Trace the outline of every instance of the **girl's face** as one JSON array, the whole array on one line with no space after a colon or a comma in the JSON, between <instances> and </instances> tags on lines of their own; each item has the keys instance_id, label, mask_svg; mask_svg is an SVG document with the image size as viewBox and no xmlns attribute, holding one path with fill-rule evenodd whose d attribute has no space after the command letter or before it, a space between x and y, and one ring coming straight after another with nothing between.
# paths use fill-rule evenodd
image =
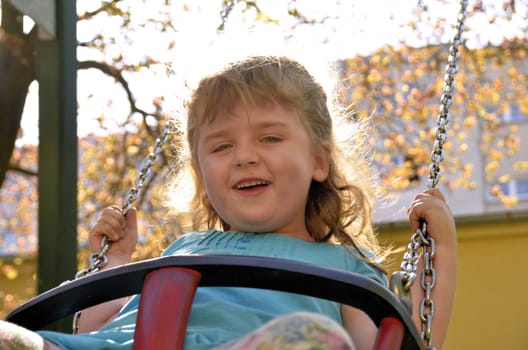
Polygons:
<instances>
[{"instance_id":1,"label":"girl's face","mask_svg":"<svg viewBox=\"0 0 528 350\"><path fill-rule=\"evenodd\" d=\"M233 231L260 232L275 232L307 240L312 240L305 224L305 209L311 181L324 181L328 175L329 153L328 147L312 145L305 127L295 112L278 104L270 104L246 107L239 105L230 115L220 115L211 123L204 123L198 130L196 162L207 196L217 212Z\"/></svg>"}]
</instances>

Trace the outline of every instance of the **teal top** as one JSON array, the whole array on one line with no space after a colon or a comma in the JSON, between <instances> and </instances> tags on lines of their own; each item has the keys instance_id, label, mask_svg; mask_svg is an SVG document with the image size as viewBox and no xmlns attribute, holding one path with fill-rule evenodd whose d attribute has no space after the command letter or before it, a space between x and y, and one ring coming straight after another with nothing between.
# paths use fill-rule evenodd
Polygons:
<instances>
[{"instance_id":1,"label":"teal top","mask_svg":"<svg viewBox=\"0 0 528 350\"><path fill-rule=\"evenodd\" d=\"M321 313L341 323L340 304L322 299L283 292L260 289L225 287L202 287L197 290L193 303L186 334L185 350L194 350L209 349L214 346L242 336L254 330L277 316L297 311L308 311ZM386 278L380 271L363 261L352 249L334 244L309 242L279 234L211 231L187 233L174 242L164 251L163 255L218 254L277 257L355 272L373 278L386 286ZM134 296L123 308L115 319L97 331L92 333L75 335L46 331L38 332L45 338L67 349L77 350L92 349L132 349L133 337L140 296Z\"/></svg>"}]
</instances>

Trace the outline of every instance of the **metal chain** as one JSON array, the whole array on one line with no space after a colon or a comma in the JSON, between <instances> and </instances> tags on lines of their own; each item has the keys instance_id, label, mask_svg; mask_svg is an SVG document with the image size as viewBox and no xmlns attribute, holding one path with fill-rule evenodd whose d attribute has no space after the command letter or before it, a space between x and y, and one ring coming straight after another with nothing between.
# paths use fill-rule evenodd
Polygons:
<instances>
[{"instance_id":1,"label":"metal chain","mask_svg":"<svg viewBox=\"0 0 528 350\"><path fill-rule=\"evenodd\" d=\"M132 204L136 201L143 190L144 186L148 179L152 167L157 161L159 154L163 152L163 147L167 142L171 134L176 131L176 127L174 123L169 121L163 125L161 134L156 140L153 147L153 151L148 154L144 160L143 165L136 178L134 186L127 191L124 203L121 209L123 216L132 208ZM92 273L97 272L107 265L108 261L106 254L110 248L112 243L105 235L101 241L101 249L97 252L90 255L89 260L89 266L85 269L81 270L75 275L75 279L81 278ZM73 323L73 334L77 334L80 320L81 312L79 311L74 314Z\"/></svg>"},{"instance_id":2,"label":"metal chain","mask_svg":"<svg viewBox=\"0 0 528 350\"><path fill-rule=\"evenodd\" d=\"M433 264L436 251L435 240L428 234L426 222L422 222L421 226L412 236L403 259L400 272L396 272L391 279L391 288L396 288L396 293L410 309L410 289L416 279L417 264L420 257L419 248L421 247L424 260L424 268L421 275L421 285L424 291L424 297L421 302L419 311L422 324L421 337L428 350L435 349L432 344L432 323L435 312L435 305L431 295L436 282L436 274ZM449 121L449 109L452 105L455 83L454 78L458 70L457 61L459 54L459 47L462 41L461 37L464 29L468 0L461 0L459 13L457 19L456 32L449 49L449 55L439 113L437 120L437 128L435 137L434 148L431 154L432 163L429 168L428 189L434 188L438 184L440 176L440 164L444 157L443 145L447 138L446 127Z\"/></svg>"},{"instance_id":3,"label":"metal chain","mask_svg":"<svg viewBox=\"0 0 528 350\"><path fill-rule=\"evenodd\" d=\"M457 19L456 32L449 49L448 63L446 67L446 72L444 80L443 92L441 96L441 101L439 114L437 118L437 128L435 138L434 149L431 155L432 164L430 165L429 172L428 188L433 188L438 184L440 176L440 163L444 157L443 145L447 137L445 128L449 121L450 115L449 110L453 102L453 94L455 86L455 76L458 71L458 67L457 60L460 54L458 49L462 42L462 34L464 30L464 24L466 16L466 12L468 0L460 0L460 10Z\"/></svg>"}]
</instances>

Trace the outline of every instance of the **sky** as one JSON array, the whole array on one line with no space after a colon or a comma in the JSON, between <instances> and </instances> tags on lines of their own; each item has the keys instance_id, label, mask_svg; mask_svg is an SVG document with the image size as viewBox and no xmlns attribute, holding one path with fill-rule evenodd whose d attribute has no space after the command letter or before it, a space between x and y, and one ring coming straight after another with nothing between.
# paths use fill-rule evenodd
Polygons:
<instances>
[{"instance_id":1,"label":"sky","mask_svg":"<svg viewBox=\"0 0 528 350\"><path fill-rule=\"evenodd\" d=\"M166 96L164 108L178 109L182 101L168 92L178 90L177 96L184 98L187 92L186 85L191 85L210 70L217 69L228 61L245 55L258 53L285 54L299 60L330 90L333 84L328 72L329 62L357 55L365 55L386 44L398 45L398 39L405 38L407 44L414 45L424 44L403 24L410 22L419 0L376 0L362 1L346 0L324 1L324 8L321 1L296 0L297 8L310 19L319 20L325 16L329 16L324 25L295 27L295 19L287 15L289 1L279 0L257 1L263 12L273 19L278 20L278 24L259 24L249 29L255 22L240 9L244 2L239 2L228 18L224 35L219 36L216 29L220 21L220 0L198 0L183 2L172 2L173 6L163 15L165 0L135 1L132 14L137 19L171 15L177 31L170 33L161 33L156 26L145 25L141 30L128 34L134 43L124 51L130 60L140 60L146 53L172 65L175 74L167 77L166 66L162 65L135 74L129 81L137 99L137 104L152 111L152 99L158 96ZM112 79L99 72L91 71L79 71L78 94L79 108L78 113L79 137L98 128L97 118L102 114L116 116L116 126L128 115L129 107L122 90ZM89 59L109 61L123 52L122 47L127 47L126 36L120 34L120 20L100 16L95 20L79 22L77 35L80 42L85 41L100 33L115 33L116 43L103 54L90 50L78 48L78 60ZM22 122L24 133L19 143L35 143L38 138L38 85L35 81L30 87ZM475 46L480 39L499 43L504 36L511 37L517 34L514 28L523 25L518 22L527 19L526 14L512 19L511 23L500 23L501 30L482 30L463 34ZM421 1L427 4L430 13L445 19L447 24L443 41L449 41L454 32L453 27L460 4L455 0L444 3L435 0ZM77 1L78 13L93 10L100 3L96 1ZM430 24L433 20L425 18L420 24L420 30L427 38L434 29ZM476 16L467 20L470 25L486 28L486 17ZM170 39L177 43L173 51L165 50L164 46ZM31 20L26 20L28 30L32 24ZM177 5L185 4L184 12Z\"/></svg>"},{"instance_id":2,"label":"sky","mask_svg":"<svg viewBox=\"0 0 528 350\"><path fill-rule=\"evenodd\" d=\"M183 85L196 80L210 69L214 69L239 56L256 53L269 53L286 54L301 61L317 76L313 70L328 66L327 62L366 53L388 42L396 41L398 35L402 35L399 25L408 21L416 4L415 0L395 1L391 0L351 1L325 1L324 8L320 7L321 1L297 0L298 9L309 18L317 19L325 15L331 18L322 26L305 26L294 31L295 19L287 15L287 0L270 0L258 2L262 10L270 17L277 20L279 24L263 24L249 30L249 24L254 22L246 17L239 7L231 12L225 28L225 35L219 36L216 29L220 21L219 12L218 0L188 1L187 11L173 11L174 21L177 25L177 33L162 34L147 26L134 34L134 48L125 52L133 60L135 55L141 56L148 52L157 58L171 63L180 79L176 81L166 76L165 72L141 72L130 82L140 105L144 105L146 110L151 110L152 96L165 94L177 84ZM122 90L109 78L92 70L88 73L80 71L78 89L79 108L78 113L79 137L99 127L95 119L102 114L126 117L129 107L124 98ZM19 143L36 142L38 138L38 83L34 82L30 87L22 120L23 136ZM78 40L83 42L100 33L119 33L119 22L100 15L100 19L78 24ZM135 18L160 16L156 12L160 10L155 1L136 2L134 13ZM91 51L78 49L78 59L107 59L120 53L119 35L115 35L118 41L114 47L109 47L105 57ZM96 6L98 2L77 1L78 13L93 10L90 6ZM168 52L162 49L162 41L172 39L177 43L176 52ZM449 11L454 19L458 7L447 7L442 12ZM326 71L321 71L319 81L328 76ZM180 102L168 98L166 104ZM107 96L116 96L111 103ZM27 19L28 30L33 23ZM105 94L100 93L101 88L105 88ZM140 86L149 86L145 90ZM397 18L392 22L389 18ZM162 38L168 35L172 38Z\"/></svg>"},{"instance_id":3,"label":"sky","mask_svg":"<svg viewBox=\"0 0 528 350\"><path fill-rule=\"evenodd\" d=\"M304 26L292 31L295 20L286 15L285 5L289 0L266 0L257 2L269 17L278 20L280 24L258 25L249 32L248 23L254 23L243 16L242 11L236 10L231 13L225 29L225 35L219 37L216 31L219 21L219 0L188 0L188 11L171 13L177 26L178 32L161 34L153 25L133 34L133 47L125 50L131 60L140 59L146 52L163 61L171 63L176 76L167 77L164 65L154 67L149 71L141 71L129 80L139 105L146 110L152 110L151 100L155 96L163 96L190 81L195 81L208 70L214 69L231 59L251 53L275 53L286 54L300 60L313 73L321 80L328 76L324 68L318 77L316 70L331 61L359 55L365 55L385 44L397 45L399 38L406 38L409 45L420 45L419 40L409 33L410 29L401 25L411 19L419 0L370 0L366 1L348 0L323 1L307 0L297 0L299 11L316 20L325 15L329 17L324 26ZM79 71L78 98L79 103L78 118L79 136L83 136L98 128L97 118L102 114L116 116L116 129L120 120L129 115L129 105L121 88L110 78L98 71ZM518 35L515 28L522 26L527 17L528 1L520 1L518 8L521 16L514 16L510 23L497 23L501 30L489 27L487 17L477 15L467 20L469 27L482 29L464 32L468 47L478 46L480 42L500 43L504 38ZM119 35L120 22L102 16L88 24L78 23L78 41L85 41L100 33L116 33L116 43L103 54L79 48L78 59L110 60L121 53L121 45L126 46L125 38ZM17 143L38 143L38 85L35 81L30 86L22 121L23 137ZM435 0L423 0L429 7L430 13L445 19L447 26L444 40L448 41L454 32L450 25L455 22L459 4L457 0L442 4ZM165 3L165 0L135 1L134 16L143 17L155 16L159 8L155 3ZM89 6L96 6L99 1L77 1L79 13L90 10ZM425 19L420 25L420 30L426 37L434 30ZM162 49L163 43L173 39L178 45L172 53ZM176 99L166 99L167 108L182 101ZM28 31L33 23L28 19L26 23ZM485 0L489 3L502 3L497 0ZM326 83L328 89L334 84L331 80Z\"/></svg>"}]
</instances>

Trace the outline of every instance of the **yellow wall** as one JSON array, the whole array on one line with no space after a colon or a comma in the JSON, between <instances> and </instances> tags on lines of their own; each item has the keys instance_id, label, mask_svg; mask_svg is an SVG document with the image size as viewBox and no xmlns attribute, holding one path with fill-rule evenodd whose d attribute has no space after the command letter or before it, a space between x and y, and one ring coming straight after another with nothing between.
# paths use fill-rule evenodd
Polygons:
<instances>
[{"instance_id":1,"label":"yellow wall","mask_svg":"<svg viewBox=\"0 0 528 350\"><path fill-rule=\"evenodd\" d=\"M528 281L526 277L528 262L526 258L528 246L528 212L516 215L508 215L457 220L457 227L459 247L459 268L454 312L447 340L444 348L448 350L485 349L521 350L528 349L528 297ZM405 247L412 232L398 226L380 228L380 238L384 241L393 241ZM401 256L397 256L397 262L401 262Z\"/></svg>"},{"instance_id":2,"label":"yellow wall","mask_svg":"<svg viewBox=\"0 0 528 350\"><path fill-rule=\"evenodd\" d=\"M36 266L34 257L27 257L23 258L4 258L0 259L0 319L4 319L9 311L16 307L22 302L34 296L36 292L36 280L35 276Z\"/></svg>"}]
</instances>

